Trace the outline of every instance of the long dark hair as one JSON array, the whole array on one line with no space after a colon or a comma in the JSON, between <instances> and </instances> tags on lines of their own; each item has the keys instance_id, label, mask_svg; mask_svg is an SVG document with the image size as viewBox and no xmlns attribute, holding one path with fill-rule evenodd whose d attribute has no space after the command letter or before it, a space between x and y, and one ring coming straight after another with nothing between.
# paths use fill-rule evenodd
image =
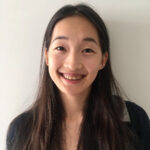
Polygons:
<instances>
[{"instance_id":1,"label":"long dark hair","mask_svg":"<svg viewBox=\"0 0 150 150\"><path fill-rule=\"evenodd\" d=\"M62 126L65 116L64 109L58 89L52 80L48 72L48 68L45 62L44 55L45 50L49 49L52 33L53 29L57 22L67 17L74 16L82 16L89 20L94 26L97 30L99 36L99 40L101 45L102 53L109 52L109 39L106 27L103 21L97 13L93 9L88 6L84 4L79 4L74 6L72 5L67 5L58 10L52 18L49 23L46 30L43 42L42 52L41 67L39 88L37 97L36 101L30 109L15 119L16 121L20 116L21 120L17 127L15 135L15 139L11 150L63 150L63 144L64 140L63 135ZM92 85L91 92L84 109L83 118L78 145L78 150L91 150L95 149L108 150L131 150L132 148L131 135L129 130L123 121L124 103L119 93L120 93L113 75L111 69L110 58L109 57L106 65L98 74ZM14 120L10 126L15 122Z\"/></svg>"}]
</instances>

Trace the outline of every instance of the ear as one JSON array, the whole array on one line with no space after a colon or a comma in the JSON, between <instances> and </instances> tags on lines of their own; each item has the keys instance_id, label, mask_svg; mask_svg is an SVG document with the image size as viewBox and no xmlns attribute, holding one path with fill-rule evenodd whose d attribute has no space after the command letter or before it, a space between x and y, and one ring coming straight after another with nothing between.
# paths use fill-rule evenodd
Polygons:
<instances>
[{"instance_id":1,"label":"ear","mask_svg":"<svg viewBox=\"0 0 150 150\"><path fill-rule=\"evenodd\" d=\"M48 52L46 48L44 53L46 65L48 65Z\"/></svg>"},{"instance_id":2,"label":"ear","mask_svg":"<svg viewBox=\"0 0 150 150\"><path fill-rule=\"evenodd\" d=\"M102 55L102 59L99 70L103 69L105 66L107 62L108 58L108 52L106 52Z\"/></svg>"}]
</instances>

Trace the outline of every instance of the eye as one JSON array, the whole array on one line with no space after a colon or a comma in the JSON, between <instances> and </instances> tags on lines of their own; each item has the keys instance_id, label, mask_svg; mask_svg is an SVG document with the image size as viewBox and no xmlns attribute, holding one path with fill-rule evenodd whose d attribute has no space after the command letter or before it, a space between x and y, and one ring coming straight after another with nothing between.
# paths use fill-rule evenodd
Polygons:
<instances>
[{"instance_id":1,"label":"eye","mask_svg":"<svg viewBox=\"0 0 150 150\"><path fill-rule=\"evenodd\" d=\"M82 51L82 52L87 53L94 53L94 50L90 49L91 48L87 48Z\"/></svg>"},{"instance_id":2,"label":"eye","mask_svg":"<svg viewBox=\"0 0 150 150\"><path fill-rule=\"evenodd\" d=\"M59 46L55 48L56 50L60 51L64 51L66 49L62 46Z\"/></svg>"}]
</instances>

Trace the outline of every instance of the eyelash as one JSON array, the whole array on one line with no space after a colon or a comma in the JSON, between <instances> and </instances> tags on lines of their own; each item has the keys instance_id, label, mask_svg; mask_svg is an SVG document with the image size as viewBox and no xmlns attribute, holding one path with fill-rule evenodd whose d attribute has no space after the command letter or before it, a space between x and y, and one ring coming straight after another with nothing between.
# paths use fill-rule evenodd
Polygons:
<instances>
[{"instance_id":1,"label":"eyelash","mask_svg":"<svg viewBox=\"0 0 150 150\"><path fill-rule=\"evenodd\" d=\"M85 48L87 49L83 49L82 52L87 54L94 53L95 53L95 51L89 48ZM60 51L64 51L66 49L62 46L59 46L55 48L56 50ZM88 49L88 53L87 51Z\"/></svg>"},{"instance_id":2,"label":"eyelash","mask_svg":"<svg viewBox=\"0 0 150 150\"><path fill-rule=\"evenodd\" d=\"M60 51L64 51L66 49L62 46L59 46L55 48L56 50Z\"/></svg>"},{"instance_id":3,"label":"eyelash","mask_svg":"<svg viewBox=\"0 0 150 150\"><path fill-rule=\"evenodd\" d=\"M94 53L94 50L90 49L91 48L87 48L82 51L83 52L84 52L88 50L89 51L85 53Z\"/></svg>"}]
</instances>

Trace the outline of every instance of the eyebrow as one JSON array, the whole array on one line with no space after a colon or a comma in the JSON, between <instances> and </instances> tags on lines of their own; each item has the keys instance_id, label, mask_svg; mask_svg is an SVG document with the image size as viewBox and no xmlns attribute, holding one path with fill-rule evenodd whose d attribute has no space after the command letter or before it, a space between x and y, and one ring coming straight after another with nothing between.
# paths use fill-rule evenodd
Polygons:
<instances>
[{"instance_id":1,"label":"eyebrow","mask_svg":"<svg viewBox=\"0 0 150 150\"><path fill-rule=\"evenodd\" d=\"M68 40L70 38L63 36L59 36L55 38L52 42L54 42L54 41L59 39Z\"/></svg>"},{"instance_id":2,"label":"eyebrow","mask_svg":"<svg viewBox=\"0 0 150 150\"><path fill-rule=\"evenodd\" d=\"M98 44L95 39L90 37L87 37L83 39L83 41L92 42L96 44L97 46ZM56 40L68 40L69 38L65 36L59 36L55 38L52 42L54 42Z\"/></svg>"},{"instance_id":3,"label":"eyebrow","mask_svg":"<svg viewBox=\"0 0 150 150\"><path fill-rule=\"evenodd\" d=\"M98 44L95 39L90 37L87 37L83 39L84 41L93 42L97 45Z\"/></svg>"}]
</instances>

